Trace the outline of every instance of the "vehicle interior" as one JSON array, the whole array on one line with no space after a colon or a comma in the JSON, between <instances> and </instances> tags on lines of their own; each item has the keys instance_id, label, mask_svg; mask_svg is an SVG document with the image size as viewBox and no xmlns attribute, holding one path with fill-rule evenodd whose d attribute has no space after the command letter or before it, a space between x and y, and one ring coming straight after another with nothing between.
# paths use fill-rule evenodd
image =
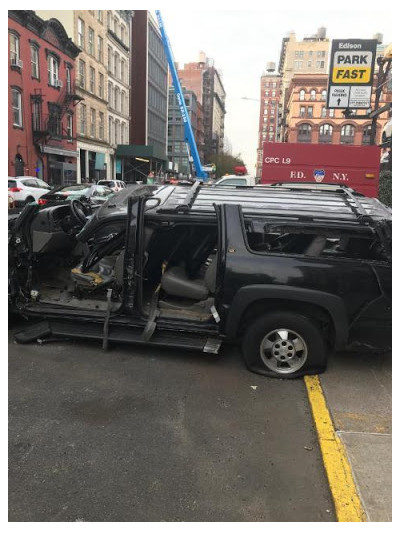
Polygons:
<instances>
[{"instance_id":1,"label":"vehicle interior","mask_svg":"<svg viewBox=\"0 0 400 533\"><path fill-rule=\"evenodd\" d=\"M73 200L70 205L59 205L38 211L29 227L29 237L35 258L31 288L31 294L39 303L104 312L108 308L107 291L111 288L111 311L115 313L122 308L124 283L126 217L100 224L94 232L82 239L79 234L89 215L88 208L78 200ZM217 228L215 224L207 225L164 223L154 221L145 223L139 245L139 279L137 289L139 304L144 315L148 315L156 304L160 316L177 317L199 321L212 320L210 309L214 303L217 268Z\"/></svg>"}]
</instances>

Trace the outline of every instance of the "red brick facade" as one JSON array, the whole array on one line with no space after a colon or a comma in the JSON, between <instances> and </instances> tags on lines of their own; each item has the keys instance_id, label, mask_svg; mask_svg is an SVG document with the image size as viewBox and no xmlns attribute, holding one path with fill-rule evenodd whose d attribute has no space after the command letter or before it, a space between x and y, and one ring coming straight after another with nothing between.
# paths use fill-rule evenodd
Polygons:
<instances>
[{"instance_id":1,"label":"red brick facade","mask_svg":"<svg viewBox=\"0 0 400 533\"><path fill-rule=\"evenodd\" d=\"M8 176L24 175L38 176L53 184L76 182L76 116L74 104L78 101L75 92L75 58L79 54L79 50L68 37L62 25L55 18L45 22L32 11L9 11L8 24L9 39L8 66L9 104L8 127L9 138L8 147Z\"/></svg>"}]
</instances>

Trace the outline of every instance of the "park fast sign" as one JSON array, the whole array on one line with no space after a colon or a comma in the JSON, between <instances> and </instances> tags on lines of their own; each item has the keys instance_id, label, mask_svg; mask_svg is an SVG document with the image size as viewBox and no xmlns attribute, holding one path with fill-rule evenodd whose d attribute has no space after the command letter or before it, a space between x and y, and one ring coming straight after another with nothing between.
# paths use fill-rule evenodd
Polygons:
<instances>
[{"instance_id":1,"label":"park fast sign","mask_svg":"<svg viewBox=\"0 0 400 533\"><path fill-rule=\"evenodd\" d=\"M328 95L327 108L369 109L371 105L371 98L373 82L376 51L377 43L376 39L367 40L355 39L332 39L328 88Z\"/></svg>"}]
</instances>

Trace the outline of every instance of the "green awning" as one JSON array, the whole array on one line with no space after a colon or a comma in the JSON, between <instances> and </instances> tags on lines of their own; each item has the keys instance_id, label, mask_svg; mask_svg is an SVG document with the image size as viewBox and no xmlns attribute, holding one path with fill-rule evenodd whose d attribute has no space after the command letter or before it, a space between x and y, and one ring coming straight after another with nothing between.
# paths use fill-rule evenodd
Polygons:
<instances>
[{"instance_id":1,"label":"green awning","mask_svg":"<svg viewBox=\"0 0 400 533\"><path fill-rule=\"evenodd\" d=\"M117 145L116 156L123 157L138 157L152 159L156 159L166 161L167 159L166 155L162 153L160 149L154 146L150 145Z\"/></svg>"}]
</instances>

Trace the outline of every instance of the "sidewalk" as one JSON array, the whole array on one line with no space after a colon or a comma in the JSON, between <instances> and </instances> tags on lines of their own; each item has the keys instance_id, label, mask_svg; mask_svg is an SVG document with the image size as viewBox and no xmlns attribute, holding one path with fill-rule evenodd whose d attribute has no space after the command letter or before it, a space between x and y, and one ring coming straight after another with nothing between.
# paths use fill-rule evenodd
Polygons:
<instances>
[{"instance_id":1,"label":"sidewalk","mask_svg":"<svg viewBox=\"0 0 400 533\"><path fill-rule=\"evenodd\" d=\"M392 417L391 413L392 395L392 383L391 354L377 355L371 354L339 353L331 357L328 370L319 377L336 431L343 443L352 468L353 474L368 521L375 522L390 522L392 518L392 469L391 465L392 447Z\"/></svg>"}]
</instances>

